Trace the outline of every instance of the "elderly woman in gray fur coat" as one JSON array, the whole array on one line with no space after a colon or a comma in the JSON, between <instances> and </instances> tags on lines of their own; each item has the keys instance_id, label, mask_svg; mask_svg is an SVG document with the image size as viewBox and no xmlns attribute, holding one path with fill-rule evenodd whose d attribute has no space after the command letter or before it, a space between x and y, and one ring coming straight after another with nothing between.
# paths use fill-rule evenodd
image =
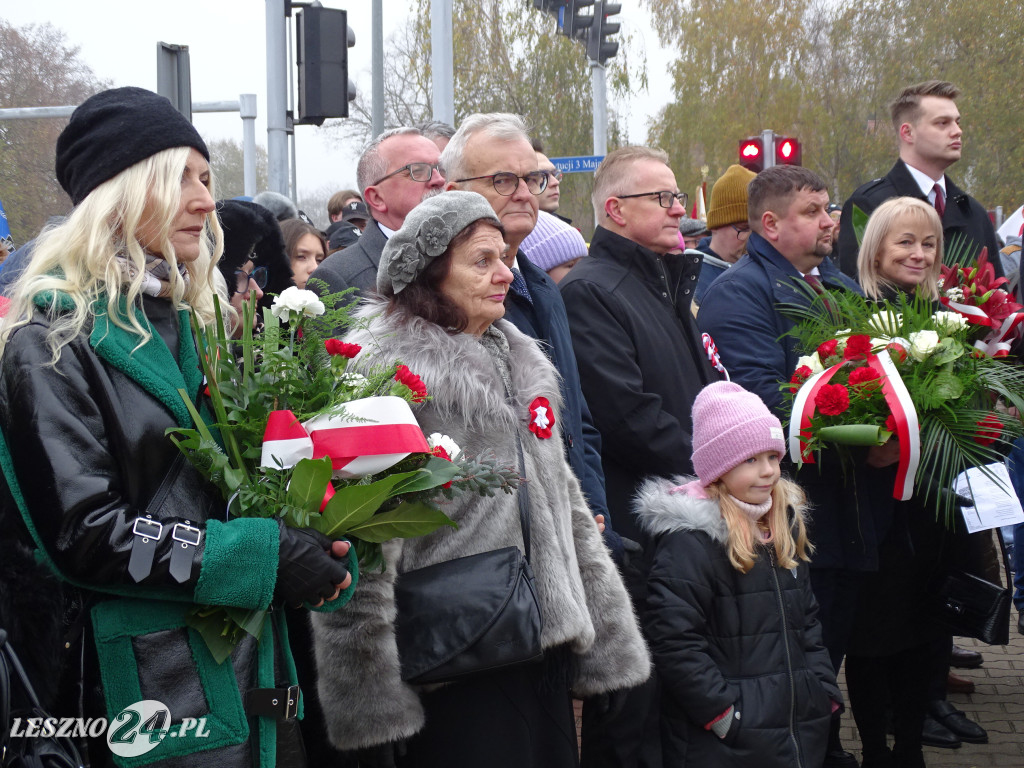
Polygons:
<instances>
[{"instance_id":1,"label":"elderly woman in gray fur coat","mask_svg":"<svg viewBox=\"0 0 1024 768\"><path fill-rule=\"evenodd\" d=\"M406 571L523 542L516 494L458 496L444 511L459 525L416 538L384 544L385 571L362 574L359 588L344 612L313 618L318 684L330 740L340 749L355 752L361 765L470 766L574 766L578 761L571 697L592 697L638 685L650 675L650 660L628 597L577 482L564 456L559 431L559 391L555 369L535 342L501 319L512 274L502 259L507 255L501 225L482 195L452 190L426 200L413 210L384 250L377 277L381 298L369 298L357 313L366 324L346 338L364 347L356 364L370 369L376 361L400 360L423 379L431 398L415 411L424 433L445 432L470 456L494 452L500 465L518 466L516 433L523 445L525 478L529 485L531 557L543 622L544 661L479 674L443 686L415 687L402 681L394 627L396 612L394 585Z\"/></svg>"}]
</instances>

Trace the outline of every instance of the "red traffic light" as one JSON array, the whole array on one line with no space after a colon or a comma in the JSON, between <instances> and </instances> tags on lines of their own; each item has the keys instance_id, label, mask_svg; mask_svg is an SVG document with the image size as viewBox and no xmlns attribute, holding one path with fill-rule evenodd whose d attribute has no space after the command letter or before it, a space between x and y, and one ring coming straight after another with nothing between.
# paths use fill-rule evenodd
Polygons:
<instances>
[{"instance_id":1,"label":"red traffic light","mask_svg":"<svg viewBox=\"0 0 1024 768\"><path fill-rule=\"evenodd\" d=\"M776 137L775 142L775 165L800 165L802 160L802 153L801 144L798 139L787 137Z\"/></svg>"},{"instance_id":2,"label":"red traffic light","mask_svg":"<svg viewBox=\"0 0 1024 768\"><path fill-rule=\"evenodd\" d=\"M762 138L758 137L749 137L739 142L739 157L740 165L756 173L764 169L764 146Z\"/></svg>"}]
</instances>

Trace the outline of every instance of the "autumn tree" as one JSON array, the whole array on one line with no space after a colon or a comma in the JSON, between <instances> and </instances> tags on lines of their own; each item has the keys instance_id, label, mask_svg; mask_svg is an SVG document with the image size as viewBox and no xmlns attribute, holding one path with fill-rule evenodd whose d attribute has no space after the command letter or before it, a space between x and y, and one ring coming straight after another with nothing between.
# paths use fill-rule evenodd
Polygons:
<instances>
[{"instance_id":1,"label":"autumn tree","mask_svg":"<svg viewBox=\"0 0 1024 768\"><path fill-rule=\"evenodd\" d=\"M228 139L218 139L206 142L210 153L210 164L216 180L216 195L220 199L244 195L244 150L241 142ZM256 192L268 189L268 159L266 147L257 144L256 149Z\"/></svg>"},{"instance_id":2,"label":"autumn tree","mask_svg":"<svg viewBox=\"0 0 1024 768\"><path fill-rule=\"evenodd\" d=\"M0 108L77 105L107 85L96 78L92 71L79 57L79 49L68 45L65 34L50 24L15 27L0 18ZM57 183L54 172L56 139L66 123L67 119L39 119L0 120L0 197L6 210L15 244L19 245L34 237L49 217L66 213L71 207L70 200Z\"/></svg>"},{"instance_id":3,"label":"autumn tree","mask_svg":"<svg viewBox=\"0 0 1024 768\"><path fill-rule=\"evenodd\" d=\"M661 42L675 48L673 100L654 121L649 139L669 151L681 183L698 180L700 166L707 165L711 181L736 160L737 140L766 128L802 139L804 164L824 175L838 200L850 194L859 184L886 173L897 156L896 137L889 120L888 103L907 84L934 78L950 80L964 89L958 102L965 130L963 158L949 170L958 183L987 206L1017 207L1020 200L1020 175L1024 162L1014 90L1024 75L1024 26L1018 5L1007 0L953 0L939 9L927 0L861 0L853 5L826 0L788 0L767 6L734 0L642 0L651 10Z\"/></svg>"},{"instance_id":4,"label":"autumn tree","mask_svg":"<svg viewBox=\"0 0 1024 768\"><path fill-rule=\"evenodd\" d=\"M549 156L588 155L592 150L592 99L590 71L583 46L557 33L554 17L538 11L522 0L456 0L453 16L454 106L456 124L469 114L480 112L511 112L525 116ZM405 26L389 40L385 68L385 125L409 125L429 119L431 115L429 0L417 0ZM608 62L609 104L609 148L615 147L621 140L620 122L614 111L614 97L645 86L645 59L628 40L623 38L619 56ZM563 180L560 212L572 217L585 233L593 226L589 197L592 186L592 174L569 174ZM363 143L370 138L370 95L361 93L354 104L353 117L334 129L341 140Z\"/></svg>"}]
</instances>

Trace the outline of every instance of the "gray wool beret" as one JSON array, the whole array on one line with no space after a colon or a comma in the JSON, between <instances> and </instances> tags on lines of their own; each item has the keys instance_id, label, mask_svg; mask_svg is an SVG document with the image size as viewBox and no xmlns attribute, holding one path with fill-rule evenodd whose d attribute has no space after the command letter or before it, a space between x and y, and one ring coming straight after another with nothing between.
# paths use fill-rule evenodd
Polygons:
<instances>
[{"instance_id":1,"label":"gray wool beret","mask_svg":"<svg viewBox=\"0 0 1024 768\"><path fill-rule=\"evenodd\" d=\"M389 284L396 294L416 279L433 260L444 253L454 237L478 220L484 220L500 228L501 224L491 206L483 196L474 192L451 190L428 198L415 207L407 216L401 228L389 238L383 250L377 274L377 289L382 292Z\"/></svg>"}]
</instances>

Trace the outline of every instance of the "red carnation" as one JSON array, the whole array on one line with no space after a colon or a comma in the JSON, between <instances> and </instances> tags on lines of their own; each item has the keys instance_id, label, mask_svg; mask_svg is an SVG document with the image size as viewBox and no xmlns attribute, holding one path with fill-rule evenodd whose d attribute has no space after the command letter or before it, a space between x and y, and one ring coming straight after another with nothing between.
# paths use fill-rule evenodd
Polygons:
<instances>
[{"instance_id":1,"label":"red carnation","mask_svg":"<svg viewBox=\"0 0 1024 768\"><path fill-rule=\"evenodd\" d=\"M1003 424L997 417L990 413L980 421L976 423L979 429L974 436L974 440L981 445L987 446L993 444L996 440L1000 438Z\"/></svg>"},{"instance_id":2,"label":"red carnation","mask_svg":"<svg viewBox=\"0 0 1024 768\"><path fill-rule=\"evenodd\" d=\"M885 422L885 429L894 434L897 430L897 426L895 417L891 412Z\"/></svg>"},{"instance_id":3,"label":"red carnation","mask_svg":"<svg viewBox=\"0 0 1024 768\"><path fill-rule=\"evenodd\" d=\"M848 390L842 384L828 384L821 387L815 397L814 402L819 412L824 415L833 416L841 414L849 408L850 403Z\"/></svg>"},{"instance_id":4,"label":"red carnation","mask_svg":"<svg viewBox=\"0 0 1024 768\"><path fill-rule=\"evenodd\" d=\"M817 351L820 361L825 362L829 357L837 356L838 342L836 339L831 339L821 344L817 349Z\"/></svg>"},{"instance_id":5,"label":"red carnation","mask_svg":"<svg viewBox=\"0 0 1024 768\"><path fill-rule=\"evenodd\" d=\"M397 367L394 379L411 390L413 394L412 401L418 403L424 402L427 396L427 390L422 380L418 375L414 374L403 364Z\"/></svg>"},{"instance_id":6,"label":"red carnation","mask_svg":"<svg viewBox=\"0 0 1024 768\"><path fill-rule=\"evenodd\" d=\"M441 458L446 460L451 461L451 457L442 445L438 445L433 448L431 452L433 456Z\"/></svg>"},{"instance_id":7,"label":"red carnation","mask_svg":"<svg viewBox=\"0 0 1024 768\"><path fill-rule=\"evenodd\" d=\"M847 340L843 355L845 360L852 360L864 358L871 352L871 338L866 335L851 335Z\"/></svg>"},{"instance_id":8,"label":"red carnation","mask_svg":"<svg viewBox=\"0 0 1024 768\"><path fill-rule=\"evenodd\" d=\"M849 385L857 388L861 391L869 392L876 390L880 382L881 376L878 371L870 367L865 366L854 369L850 374L848 380Z\"/></svg>"},{"instance_id":9,"label":"red carnation","mask_svg":"<svg viewBox=\"0 0 1024 768\"><path fill-rule=\"evenodd\" d=\"M791 379L791 383L800 384L806 381L813 373L810 367L805 365L806 366L801 366L796 369Z\"/></svg>"},{"instance_id":10,"label":"red carnation","mask_svg":"<svg viewBox=\"0 0 1024 768\"><path fill-rule=\"evenodd\" d=\"M356 357L361 350L361 346L357 344L343 342L343 341L334 338L325 340L325 347L327 352L332 356L339 355L350 359Z\"/></svg>"}]
</instances>

